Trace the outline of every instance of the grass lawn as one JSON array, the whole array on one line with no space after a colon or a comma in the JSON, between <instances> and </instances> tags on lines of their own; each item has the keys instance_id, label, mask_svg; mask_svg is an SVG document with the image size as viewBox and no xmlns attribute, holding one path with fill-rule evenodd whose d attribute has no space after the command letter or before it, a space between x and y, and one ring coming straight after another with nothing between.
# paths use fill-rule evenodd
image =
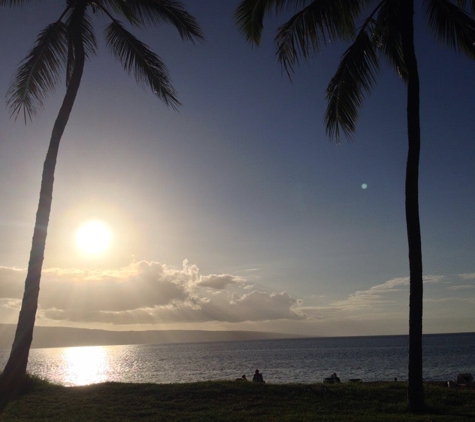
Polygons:
<instances>
[{"instance_id":1,"label":"grass lawn","mask_svg":"<svg viewBox=\"0 0 475 422\"><path fill-rule=\"evenodd\" d=\"M292 421L424 421L449 422L475 420L475 390L427 385L425 389L428 412L421 415L412 415L406 411L406 384L401 382L396 383L324 385L320 384L258 384L250 382L206 382L182 384L143 384L105 383L82 387L62 387L35 379L27 392L7 404L0 414L0 421L88 421Z\"/></svg>"}]
</instances>

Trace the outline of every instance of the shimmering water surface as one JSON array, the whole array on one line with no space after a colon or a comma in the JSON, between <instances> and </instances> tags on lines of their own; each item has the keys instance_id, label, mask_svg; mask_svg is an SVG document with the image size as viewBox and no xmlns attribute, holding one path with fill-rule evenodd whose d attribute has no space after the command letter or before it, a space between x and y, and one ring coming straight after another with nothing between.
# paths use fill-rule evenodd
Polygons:
<instances>
[{"instance_id":1,"label":"shimmering water surface","mask_svg":"<svg viewBox=\"0 0 475 422\"><path fill-rule=\"evenodd\" d=\"M360 378L365 381L392 380L396 377L401 381L407 379L407 336L379 336L375 337L325 338L237 342L224 342L158 345L136 345L38 349L31 349L28 371L57 383L69 386L82 385L107 381L167 383L234 379L245 373L250 379L256 367L262 372L266 381L273 383L307 383L320 382L335 371L343 382L351 378ZM424 379L429 380L453 380L458 372L475 372L475 334L424 335ZM8 350L0 350L0 366L4 366L8 357Z\"/></svg>"}]
</instances>

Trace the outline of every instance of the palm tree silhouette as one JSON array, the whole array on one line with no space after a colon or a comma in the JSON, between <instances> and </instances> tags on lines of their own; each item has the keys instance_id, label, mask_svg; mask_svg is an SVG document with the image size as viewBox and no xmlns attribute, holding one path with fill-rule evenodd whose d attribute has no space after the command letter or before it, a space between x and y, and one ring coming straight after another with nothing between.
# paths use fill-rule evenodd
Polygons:
<instances>
[{"instance_id":1,"label":"palm tree silhouette","mask_svg":"<svg viewBox=\"0 0 475 422\"><path fill-rule=\"evenodd\" d=\"M24 292L17 328L9 359L0 377L0 398L15 391L21 384L25 376L37 310L41 274L53 191L54 175L59 145L70 115L81 82L85 61L96 52L96 40L92 24L93 15L108 18L110 22L105 29L106 44L128 73L133 73L137 81L149 87L155 95L167 105L176 108L180 105L169 79L167 68L157 55L125 28L117 17L123 18L131 25L139 28L164 22L175 27L182 39L193 41L203 39L203 34L195 18L188 13L180 1L172 0L66 0L64 9L57 20L46 27L38 36L33 48L21 64L7 93L7 101L13 117L23 113L25 121L33 116L48 94L60 80L60 72L65 71L67 89L52 131L50 142L43 169L40 194ZM13 6L26 4L33 0L0 0L0 6Z\"/></svg>"},{"instance_id":2,"label":"palm tree silhouette","mask_svg":"<svg viewBox=\"0 0 475 422\"><path fill-rule=\"evenodd\" d=\"M258 45L263 31L263 18L274 10L278 14L290 9L296 10L295 14L277 30L276 41L278 59L290 77L300 58L307 59L330 39L342 39L351 40L351 45L344 53L336 73L327 87L328 104L325 116L327 134L338 142L342 131L347 138L355 132L358 115L365 95L370 93L374 85L381 58L385 58L407 84L407 127L408 149L405 189L405 205L410 271L408 389L408 402L411 412L421 412L424 407L422 372L423 275L418 192L420 144L419 93L419 76L414 41L414 0L241 0L235 12L236 24L250 42ZM472 18L475 13L475 0L422 0L422 4L430 28L437 38L455 50L475 60L475 22Z\"/></svg>"}]
</instances>

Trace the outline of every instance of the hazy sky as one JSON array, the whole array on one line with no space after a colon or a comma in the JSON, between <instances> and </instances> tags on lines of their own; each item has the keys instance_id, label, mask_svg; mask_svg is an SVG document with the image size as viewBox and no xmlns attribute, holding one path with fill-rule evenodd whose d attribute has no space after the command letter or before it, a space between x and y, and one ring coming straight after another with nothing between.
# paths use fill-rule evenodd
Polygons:
<instances>
[{"instance_id":1,"label":"hazy sky","mask_svg":"<svg viewBox=\"0 0 475 422\"><path fill-rule=\"evenodd\" d=\"M40 296L37 324L112 329L238 329L281 331L314 335L359 335L408 333L408 258L404 210L404 183L407 146L405 115L405 86L390 69L383 67L374 93L366 100L353 141L336 145L326 138L323 120L326 87L346 46L342 43L330 44L321 54L298 68L291 83L276 61L273 37L280 20L267 20L261 48L248 46L233 24L232 14L238 0L185 0L186 7L201 23L207 42L195 45L181 40L174 29L166 26L134 33L153 48L167 64L182 105L178 113L166 107L124 71L102 41L103 20L94 21L100 43L98 54L87 63L80 91L60 148ZM422 137L420 203L425 279L424 332L475 331L475 223L474 120L475 64L433 41L418 9L416 32L421 84L421 115ZM16 323L24 284L43 163L52 127L64 92L63 82L30 124L12 120L5 105L0 108L0 323ZM4 95L16 66L31 48L38 32L57 18L64 1L52 0L15 9L2 8L0 16L0 90ZM90 219L105 222L113 233L111 247L101 254L90 256L79 250L74 239L79 226Z\"/></svg>"}]
</instances>

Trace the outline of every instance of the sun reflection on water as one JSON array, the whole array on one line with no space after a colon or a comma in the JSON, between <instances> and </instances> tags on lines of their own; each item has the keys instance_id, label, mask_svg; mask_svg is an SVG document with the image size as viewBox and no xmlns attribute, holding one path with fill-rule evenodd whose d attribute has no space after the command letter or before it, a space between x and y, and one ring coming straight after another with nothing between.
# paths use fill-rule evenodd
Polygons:
<instances>
[{"instance_id":1,"label":"sun reflection on water","mask_svg":"<svg viewBox=\"0 0 475 422\"><path fill-rule=\"evenodd\" d=\"M92 346L88 347L78 347L66 348L63 352L64 366L63 385L73 385L77 386L103 382L107 380L107 373L109 368L108 355L106 349L101 346Z\"/></svg>"}]
</instances>

